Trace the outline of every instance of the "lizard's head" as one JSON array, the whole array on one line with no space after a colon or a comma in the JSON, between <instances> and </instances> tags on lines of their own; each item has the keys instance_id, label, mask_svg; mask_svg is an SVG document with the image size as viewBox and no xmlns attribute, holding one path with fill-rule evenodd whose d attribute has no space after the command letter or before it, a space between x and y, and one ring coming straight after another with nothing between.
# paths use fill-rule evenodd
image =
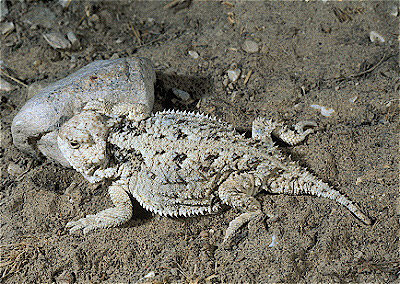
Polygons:
<instances>
[{"instance_id":1,"label":"lizard's head","mask_svg":"<svg viewBox=\"0 0 400 284\"><path fill-rule=\"evenodd\" d=\"M59 131L58 138L58 145L61 152L71 165L75 169L84 175L85 178L91 182L97 182L103 178L97 175L95 171L106 169L108 162L108 156L106 150L108 128L105 123L103 116L93 111L85 111L72 117L70 120L63 124Z\"/></svg>"}]
</instances>

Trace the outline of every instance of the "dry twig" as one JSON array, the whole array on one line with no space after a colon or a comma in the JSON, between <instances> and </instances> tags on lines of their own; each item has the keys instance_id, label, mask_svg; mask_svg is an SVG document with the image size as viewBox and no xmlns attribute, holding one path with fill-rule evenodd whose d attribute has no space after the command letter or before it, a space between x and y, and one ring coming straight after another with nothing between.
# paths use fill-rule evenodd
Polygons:
<instances>
[{"instance_id":1,"label":"dry twig","mask_svg":"<svg viewBox=\"0 0 400 284\"><path fill-rule=\"evenodd\" d=\"M175 12L176 12L182 9L186 8L190 6L192 0L172 0L172 1L165 5L164 8L165 9L169 9L174 8Z\"/></svg>"},{"instance_id":2,"label":"dry twig","mask_svg":"<svg viewBox=\"0 0 400 284\"><path fill-rule=\"evenodd\" d=\"M386 60L395 55L388 56L384 55L379 61L379 62L370 68L364 71L358 73L343 77L343 76L326 79L322 80L325 81L332 81L330 80L338 81L342 81L350 79L356 78L369 73L373 71L378 67Z\"/></svg>"},{"instance_id":3,"label":"dry twig","mask_svg":"<svg viewBox=\"0 0 400 284\"><path fill-rule=\"evenodd\" d=\"M0 68L0 70L1 74L10 79L21 85L25 87L28 87L28 85L27 85L18 79L13 77L5 72L5 71Z\"/></svg>"},{"instance_id":4,"label":"dry twig","mask_svg":"<svg viewBox=\"0 0 400 284\"><path fill-rule=\"evenodd\" d=\"M136 29L132 23L129 23L129 25L131 29L139 44L140 47L142 44L142 42L140 34L137 29Z\"/></svg>"},{"instance_id":5,"label":"dry twig","mask_svg":"<svg viewBox=\"0 0 400 284\"><path fill-rule=\"evenodd\" d=\"M4 279L8 276L21 270L23 266L33 259L37 258L40 252L38 247L34 245L24 241L8 245L0 245L0 280Z\"/></svg>"},{"instance_id":6,"label":"dry twig","mask_svg":"<svg viewBox=\"0 0 400 284\"><path fill-rule=\"evenodd\" d=\"M386 56L384 55L378 63L372 67L366 70L359 73L348 76L348 78L353 78L361 76L371 72L377 68L384 60Z\"/></svg>"},{"instance_id":7,"label":"dry twig","mask_svg":"<svg viewBox=\"0 0 400 284\"><path fill-rule=\"evenodd\" d=\"M233 12L229 12L227 13L228 17L228 19L227 17L229 23L232 25L234 25L236 23L235 16Z\"/></svg>"},{"instance_id":8,"label":"dry twig","mask_svg":"<svg viewBox=\"0 0 400 284\"><path fill-rule=\"evenodd\" d=\"M246 85L249 80L251 75L252 75L253 70L249 70L244 80L244 85Z\"/></svg>"},{"instance_id":9,"label":"dry twig","mask_svg":"<svg viewBox=\"0 0 400 284\"><path fill-rule=\"evenodd\" d=\"M333 10L335 15L342 24L342 22L351 21L352 19L352 17L346 12L339 8L335 7L333 7Z\"/></svg>"},{"instance_id":10,"label":"dry twig","mask_svg":"<svg viewBox=\"0 0 400 284\"><path fill-rule=\"evenodd\" d=\"M164 9L168 9L172 8L177 5L179 4L179 2L183 1L181 0L174 0L170 2L164 6Z\"/></svg>"},{"instance_id":11,"label":"dry twig","mask_svg":"<svg viewBox=\"0 0 400 284\"><path fill-rule=\"evenodd\" d=\"M222 4L227 6L231 8L235 6L235 5L227 1L223 1Z\"/></svg>"}]
</instances>

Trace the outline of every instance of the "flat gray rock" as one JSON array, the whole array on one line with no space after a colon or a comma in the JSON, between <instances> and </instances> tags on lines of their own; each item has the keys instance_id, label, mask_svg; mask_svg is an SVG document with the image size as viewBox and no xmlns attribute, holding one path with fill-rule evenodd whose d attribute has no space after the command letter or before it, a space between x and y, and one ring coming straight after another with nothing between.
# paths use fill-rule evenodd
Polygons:
<instances>
[{"instance_id":1,"label":"flat gray rock","mask_svg":"<svg viewBox=\"0 0 400 284\"><path fill-rule=\"evenodd\" d=\"M154 102L154 93L155 73L151 61L145 58L120 58L122 59L96 61L91 63L74 73L46 87L33 97L28 100L13 120L11 128L14 145L19 149L37 158L44 156L65 166L70 166L58 149L57 140L58 129L63 123L71 118L74 114L79 113L88 101L100 98L112 102L129 102L146 104L152 110Z\"/></svg>"}]
</instances>

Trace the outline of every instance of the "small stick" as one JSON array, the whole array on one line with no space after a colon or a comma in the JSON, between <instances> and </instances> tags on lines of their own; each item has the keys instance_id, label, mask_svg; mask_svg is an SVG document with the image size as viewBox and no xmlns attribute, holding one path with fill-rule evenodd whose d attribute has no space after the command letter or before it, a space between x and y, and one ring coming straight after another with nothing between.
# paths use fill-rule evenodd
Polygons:
<instances>
[{"instance_id":1,"label":"small stick","mask_svg":"<svg viewBox=\"0 0 400 284\"><path fill-rule=\"evenodd\" d=\"M181 2L181 0L174 0L164 6L164 9L168 9L173 7L177 5L178 5L179 2Z\"/></svg>"},{"instance_id":2,"label":"small stick","mask_svg":"<svg viewBox=\"0 0 400 284\"><path fill-rule=\"evenodd\" d=\"M19 181L21 180L23 176L31 170L33 162L31 161L33 160L31 160L28 165L26 170L17 177L16 180Z\"/></svg>"},{"instance_id":3,"label":"small stick","mask_svg":"<svg viewBox=\"0 0 400 284\"><path fill-rule=\"evenodd\" d=\"M336 81L342 81L348 79L355 78L366 74L371 72L376 69L379 65L381 65L384 60L389 58L393 56L393 55L386 57L386 55L384 55L377 64L370 68L366 70L359 73L354 74L344 77L336 77L324 80L323 81L335 80Z\"/></svg>"},{"instance_id":4,"label":"small stick","mask_svg":"<svg viewBox=\"0 0 400 284\"><path fill-rule=\"evenodd\" d=\"M133 33L137 39L140 46L141 44L142 46L142 41L140 35L141 34L137 31L132 23L129 23L130 28L132 29Z\"/></svg>"},{"instance_id":5,"label":"small stick","mask_svg":"<svg viewBox=\"0 0 400 284\"><path fill-rule=\"evenodd\" d=\"M233 12L229 12L227 13L228 17L228 20L231 25L234 25L236 23L235 18L235 16Z\"/></svg>"},{"instance_id":6,"label":"small stick","mask_svg":"<svg viewBox=\"0 0 400 284\"><path fill-rule=\"evenodd\" d=\"M221 3L231 8L234 7L234 4L231 3L227 1L225 1Z\"/></svg>"},{"instance_id":7,"label":"small stick","mask_svg":"<svg viewBox=\"0 0 400 284\"><path fill-rule=\"evenodd\" d=\"M18 79L15 78L11 76L4 71L0 68L0 72L5 76L10 79L27 88L29 86L27 85Z\"/></svg>"},{"instance_id":8,"label":"small stick","mask_svg":"<svg viewBox=\"0 0 400 284\"><path fill-rule=\"evenodd\" d=\"M348 76L350 78L358 77L371 72L377 68L384 60L386 56L384 55L378 63L374 66L362 72Z\"/></svg>"},{"instance_id":9,"label":"small stick","mask_svg":"<svg viewBox=\"0 0 400 284\"><path fill-rule=\"evenodd\" d=\"M249 70L244 80L244 85L246 85L250 78L250 76L251 76L253 71L251 70Z\"/></svg>"}]
</instances>

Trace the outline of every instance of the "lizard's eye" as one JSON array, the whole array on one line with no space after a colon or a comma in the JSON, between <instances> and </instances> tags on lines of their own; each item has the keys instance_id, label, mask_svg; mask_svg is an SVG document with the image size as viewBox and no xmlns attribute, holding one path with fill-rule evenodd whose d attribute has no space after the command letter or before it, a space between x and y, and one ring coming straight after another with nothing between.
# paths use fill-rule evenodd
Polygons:
<instances>
[{"instance_id":1,"label":"lizard's eye","mask_svg":"<svg viewBox=\"0 0 400 284\"><path fill-rule=\"evenodd\" d=\"M78 142L74 140L73 141L69 141L69 143L71 147L71 148L76 149L78 149L80 146L79 142Z\"/></svg>"}]
</instances>

